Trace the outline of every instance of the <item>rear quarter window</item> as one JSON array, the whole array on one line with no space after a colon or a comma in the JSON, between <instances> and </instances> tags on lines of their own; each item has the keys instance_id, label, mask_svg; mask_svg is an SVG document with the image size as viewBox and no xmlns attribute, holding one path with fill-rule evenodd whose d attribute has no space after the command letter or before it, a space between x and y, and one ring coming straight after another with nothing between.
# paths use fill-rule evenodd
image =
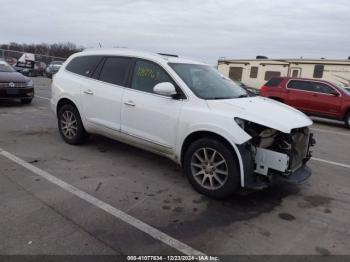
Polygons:
<instances>
[{"instance_id":1,"label":"rear quarter window","mask_svg":"<svg viewBox=\"0 0 350 262\"><path fill-rule=\"evenodd\" d=\"M283 79L281 78L271 78L265 85L265 86L270 87L277 87L282 83Z\"/></svg>"},{"instance_id":2,"label":"rear quarter window","mask_svg":"<svg viewBox=\"0 0 350 262\"><path fill-rule=\"evenodd\" d=\"M73 58L66 67L66 70L84 76L90 76L96 67L102 59L102 56L81 56L79 57Z\"/></svg>"}]
</instances>

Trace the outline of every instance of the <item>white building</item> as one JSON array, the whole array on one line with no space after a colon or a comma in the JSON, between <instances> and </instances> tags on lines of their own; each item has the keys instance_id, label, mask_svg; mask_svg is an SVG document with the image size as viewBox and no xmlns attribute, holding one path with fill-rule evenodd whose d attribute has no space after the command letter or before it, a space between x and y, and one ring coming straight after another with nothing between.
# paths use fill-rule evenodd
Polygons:
<instances>
[{"instance_id":1,"label":"white building","mask_svg":"<svg viewBox=\"0 0 350 262\"><path fill-rule=\"evenodd\" d=\"M326 80L334 83L346 85L350 85L350 60L339 60L317 59L264 59L238 60L220 59L218 62L218 70L223 74L235 80L239 80L249 87L259 88L265 83L273 77L279 76L290 77L310 78Z\"/></svg>"}]
</instances>

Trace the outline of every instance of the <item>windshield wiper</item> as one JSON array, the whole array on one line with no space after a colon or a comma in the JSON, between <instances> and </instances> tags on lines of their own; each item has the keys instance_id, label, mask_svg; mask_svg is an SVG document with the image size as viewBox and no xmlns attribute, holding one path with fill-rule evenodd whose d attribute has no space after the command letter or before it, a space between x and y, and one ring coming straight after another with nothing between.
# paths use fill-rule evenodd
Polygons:
<instances>
[{"instance_id":1,"label":"windshield wiper","mask_svg":"<svg viewBox=\"0 0 350 262\"><path fill-rule=\"evenodd\" d=\"M237 97L238 98L242 98L249 97L249 95L247 94L243 94Z\"/></svg>"}]
</instances>

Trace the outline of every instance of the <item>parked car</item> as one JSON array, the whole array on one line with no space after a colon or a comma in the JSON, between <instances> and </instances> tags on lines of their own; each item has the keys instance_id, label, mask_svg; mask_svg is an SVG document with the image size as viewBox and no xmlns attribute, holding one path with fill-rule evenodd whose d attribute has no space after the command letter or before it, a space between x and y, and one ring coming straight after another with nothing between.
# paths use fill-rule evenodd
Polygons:
<instances>
[{"instance_id":1,"label":"parked car","mask_svg":"<svg viewBox=\"0 0 350 262\"><path fill-rule=\"evenodd\" d=\"M34 89L33 82L30 78L26 77L19 73L14 70L13 67L8 64L4 61L0 61L0 99L19 99L24 104L30 104L34 96Z\"/></svg>"},{"instance_id":2,"label":"parked car","mask_svg":"<svg viewBox=\"0 0 350 262\"><path fill-rule=\"evenodd\" d=\"M17 66L17 71L21 73L26 76L31 77L44 76L44 73L46 68L46 64L43 62L36 61L33 68L18 68Z\"/></svg>"},{"instance_id":3,"label":"parked car","mask_svg":"<svg viewBox=\"0 0 350 262\"><path fill-rule=\"evenodd\" d=\"M172 55L164 55L117 49L97 49L84 51L71 56L54 78L52 84L51 106L58 119L58 129L64 141L74 145L83 143L90 134L100 134L167 157L182 166L189 180L195 189L208 196L218 198L225 198L241 188L249 188L260 189L268 186L274 179L279 178L295 182L303 181L311 175L311 170L305 165L311 156L309 148L315 143L308 127L313 123L306 115L283 104L261 97L249 97L246 91L235 84L210 66L193 60Z\"/></svg>"},{"instance_id":4,"label":"parked car","mask_svg":"<svg viewBox=\"0 0 350 262\"><path fill-rule=\"evenodd\" d=\"M49 78L53 78L51 77L58 72L63 63L63 61L53 61L53 63L52 61L46 69L45 72L45 76Z\"/></svg>"},{"instance_id":5,"label":"parked car","mask_svg":"<svg viewBox=\"0 0 350 262\"><path fill-rule=\"evenodd\" d=\"M276 78L273 78L264 85L260 90L261 96L268 97L277 100L300 110L310 115L318 116L343 121L348 129L350 126L350 91L349 87L334 84L326 81L311 79L292 78L284 77L280 77Z\"/></svg>"}]
</instances>

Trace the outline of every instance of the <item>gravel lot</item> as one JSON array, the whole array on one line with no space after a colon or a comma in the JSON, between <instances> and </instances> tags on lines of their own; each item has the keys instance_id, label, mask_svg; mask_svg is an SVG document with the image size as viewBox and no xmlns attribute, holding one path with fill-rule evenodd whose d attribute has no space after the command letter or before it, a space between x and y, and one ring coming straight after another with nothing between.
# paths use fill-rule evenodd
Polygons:
<instances>
[{"instance_id":1,"label":"gravel lot","mask_svg":"<svg viewBox=\"0 0 350 262\"><path fill-rule=\"evenodd\" d=\"M16 156L105 203L149 225L196 250L209 254L350 254L350 192L350 132L340 123L316 119L312 128L318 143L314 150L315 159L308 162L313 171L313 175L304 185L294 186L285 184L277 185L266 190L245 195L236 195L229 200L217 201L202 196L194 191L179 168L169 160L100 136L92 136L88 144L81 146L71 146L64 143L57 130L55 117L49 107L50 88L48 79L34 78L37 96L31 105L25 105L12 101L0 101L0 148ZM0 154L0 254L180 254L178 250L106 212L58 186Z\"/></svg>"}]
</instances>

